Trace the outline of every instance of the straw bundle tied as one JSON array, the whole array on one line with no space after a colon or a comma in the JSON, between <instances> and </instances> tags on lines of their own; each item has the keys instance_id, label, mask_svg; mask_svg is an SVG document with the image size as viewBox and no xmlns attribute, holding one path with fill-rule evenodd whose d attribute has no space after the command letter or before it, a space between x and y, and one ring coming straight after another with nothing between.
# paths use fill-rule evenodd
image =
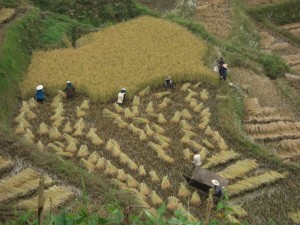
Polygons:
<instances>
[{"instance_id":1,"label":"straw bundle tied","mask_svg":"<svg viewBox=\"0 0 300 225\"><path fill-rule=\"evenodd\" d=\"M64 117L60 116L52 123L52 127L53 126L57 128L59 128L64 120L66 118Z\"/></svg>"},{"instance_id":2,"label":"straw bundle tied","mask_svg":"<svg viewBox=\"0 0 300 225\"><path fill-rule=\"evenodd\" d=\"M206 159L208 151L204 146L200 152L201 160L203 163Z\"/></svg>"},{"instance_id":3,"label":"straw bundle tied","mask_svg":"<svg viewBox=\"0 0 300 225\"><path fill-rule=\"evenodd\" d=\"M190 103L190 107L193 108L197 107L198 103L196 99L195 98L191 98Z\"/></svg>"},{"instance_id":4,"label":"straw bundle tied","mask_svg":"<svg viewBox=\"0 0 300 225\"><path fill-rule=\"evenodd\" d=\"M120 115L116 113L112 112L108 109L103 109L103 117L113 118L116 119L120 117Z\"/></svg>"},{"instance_id":5,"label":"straw bundle tied","mask_svg":"<svg viewBox=\"0 0 300 225\"><path fill-rule=\"evenodd\" d=\"M61 102L61 97L59 96L55 96L53 99L52 104L51 102L51 107L56 108L58 107Z\"/></svg>"},{"instance_id":6,"label":"straw bundle tied","mask_svg":"<svg viewBox=\"0 0 300 225\"><path fill-rule=\"evenodd\" d=\"M24 170L13 176L7 178L0 181L0 202L6 201L9 200L16 199L21 196L25 196L27 194L32 192L33 191L38 189L40 178L40 174L32 169L30 168L29 168ZM45 186L49 186L52 182L52 180L49 176L45 175L44 178Z\"/></svg>"},{"instance_id":7,"label":"straw bundle tied","mask_svg":"<svg viewBox=\"0 0 300 225\"><path fill-rule=\"evenodd\" d=\"M186 83L182 85L180 89L182 91L187 91L187 90L191 85L191 83Z\"/></svg>"},{"instance_id":8,"label":"straw bundle tied","mask_svg":"<svg viewBox=\"0 0 300 225\"><path fill-rule=\"evenodd\" d=\"M170 92L166 91L168 92L165 92L155 93L154 96L156 99L160 99L170 94Z\"/></svg>"},{"instance_id":9,"label":"straw bundle tied","mask_svg":"<svg viewBox=\"0 0 300 225\"><path fill-rule=\"evenodd\" d=\"M117 146L113 146L113 148L111 152L113 157L119 158L117 157L119 157L121 153L121 149Z\"/></svg>"},{"instance_id":10,"label":"straw bundle tied","mask_svg":"<svg viewBox=\"0 0 300 225\"><path fill-rule=\"evenodd\" d=\"M25 133L22 138L22 142L24 142L26 144L31 144L29 145L34 144L34 141L28 133Z\"/></svg>"},{"instance_id":11,"label":"straw bundle tied","mask_svg":"<svg viewBox=\"0 0 300 225\"><path fill-rule=\"evenodd\" d=\"M146 141L147 140L147 136L145 132L143 130L140 134L139 139L141 141Z\"/></svg>"},{"instance_id":12,"label":"straw bundle tied","mask_svg":"<svg viewBox=\"0 0 300 225\"><path fill-rule=\"evenodd\" d=\"M86 112L82 110L78 105L76 108L76 114L78 118L80 118L86 116Z\"/></svg>"},{"instance_id":13,"label":"straw bundle tied","mask_svg":"<svg viewBox=\"0 0 300 225\"><path fill-rule=\"evenodd\" d=\"M184 158L184 159L189 161L192 159L193 153L189 150L191 149L186 148L183 150Z\"/></svg>"},{"instance_id":14,"label":"straw bundle tied","mask_svg":"<svg viewBox=\"0 0 300 225\"><path fill-rule=\"evenodd\" d=\"M133 98L132 105L133 106L139 106L140 104L140 97L139 97L135 95Z\"/></svg>"},{"instance_id":15,"label":"straw bundle tied","mask_svg":"<svg viewBox=\"0 0 300 225\"><path fill-rule=\"evenodd\" d=\"M128 187L133 188L137 188L139 185L138 181L136 181L129 173L127 176L126 183Z\"/></svg>"},{"instance_id":16,"label":"straw bundle tied","mask_svg":"<svg viewBox=\"0 0 300 225\"><path fill-rule=\"evenodd\" d=\"M197 96L197 93L195 92L191 92L185 97L184 101L188 103L190 103L192 98Z\"/></svg>"},{"instance_id":17,"label":"straw bundle tied","mask_svg":"<svg viewBox=\"0 0 300 225\"><path fill-rule=\"evenodd\" d=\"M152 171L149 171L149 175L151 179L152 182L155 183L159 183L160 182L160 178L159 178L154 170L150 170Z\"/></svg>"},{"instance_id":18,"label":"straw bundle tied","mask_svg":"<svg viewBox=\"0 0 300 225\"><path fill-rule=\"evenodd\" d=\"M75 195L68 189L65 187L55 185L44 191L44 198L45 200L44 205L44 209L45 211L49 211L51 209L55 209L61 206L71 198ZM23 200L18 203L17 206L18 207L24 208L31 211L32 210L36 210L38 207L38 196L36 196L29 199Z\"/></svg>"},{"instance_id":19,"label":"straw bundle tied","mask_svg":"<svg viewBox=\"0 0 300 225\"><path fill-rule=\"evenodd\" d=\"M127 163L128 168L133 171L137 171L139 169L138 166L133 160L129 159Z\"/></svg>"},{"instance_id":20,"label":"straw bundle tied","mask_svg":"<svg viewBox=\"0 0 300 225\"><path fill-rule=\"evenodd\" d=\"M85 126L81 125L74 131L73 135L76 136L80 137L84 135L83 132L84 127Z\"/></svg>"},{"instance_id":21,"label":"straw bundle tied","mask_svg":"<svg viewBox=\"0 0 300 225\"><path fill-rule=\"evenodd\" d=\"M189 145L195 149L195 150L200 151L203 149L203 146L195 141L191 140L189 140L188 145Z\"/></svg>"},{"instance_id":22,"label":"straw bundle tied","mask_svg":"<svg viewBox=\"0 0 300 225\"><path fill-rule=\"evenodd\" d=\"M171 197L168 197L167 202L167 209L173 211L177 210L179 205L179 199L173 196L169 196Z\"/></svg>"},{"instance_id":23,"label":"straw bundle tied","mask_svg":"<svg viewBox=\"0 0 300 225\"><path fill-rule=\"evenodd\" d=\"M139 187L140 193L144 196L145 196L149 195L151 191L149 187L144 183L140 183Z\"/></svg>"},{"instance_id":24,"label":"straw bundle tied","mask_svg":"<svg viewBox=\"0 0 300 225\"><path fill-rule=\"evenodd\" d=\"M21 114L20 112L18 116L14 118L14 122L19 123L24 120L26 120L25 117L25 113L27 112L21 112Z\"/></svg>"},{"instance_id":25,"label":"straw bundle tied","mask_svg":"<svg viewBox=\"0 0 300 225\"><path fill-rule=\"evenodd\" d=\"M128 127L128 123L127 123L121 119L121 117L117 118L114 120L115 125L116 123L118 127L123 128L127 128Z\"/></svg>"},{"instance_id":26,"label":"straw bundle tied","mask_svg":"<svg viewBox=\"0 0 300 225\"><path fill-rule=\"evenodd\" d=\"M138 106L132 106L132 112L136 118L137 117L139 116L139 110Z\"/></svg>"},{"instance_id":27,"label":"straw bundle tied","mask_svg":"<svg viewBox=\"0 0 300 225\"><path fill-rule=\"evenodd\" d=\"M77 154L77 157L83 158L88 156L89 155L88 146L86 145L81 145Z\"/></svg>"},{"instance_id":28,"label":"straw bundle tied","mask_svg":"<svg viewBox=\"0 0 300 225\"><path fill-rule=\"evenodd\" d=\"M225 151L228 150L228 146L227 145L223 139L222 137L222 139L219 143L218 141L218 147L219 147L221 151Z\"/></svg>"},{"instance_id":29,"label":"straw bundle tied","mask_svg":"<svg viewBox=\"0 0 300 225\"><path fill-rule=\"evenodd\" d=\"M77 144L78 144L78 140L75 138L66 133L65 133L62 135L68 143L72 142L73 141Z\"/></svg>"},{"instance_id":30,"label":"straw bundle tied","mask_svg":"<svg viewBox=\"0 0 300 225\"><path fill-rule=\"evenodd\" d=\"M39 126L38 134L39 133L41 135L43 135L48 134L49 130L48 131L48 127L45 123L41 123Z\"/></svg>"},{"instance_id":31,"label":"straw bundle tied","mask_svg":"<svg viewBox=\"0 0 300 225\"><path fill-rule=\"evenodd\" d=\"M247 211L244 209L239 205L232 205L228 206L232 209L234 215L237 215L239 217L244 217L248 215Z\"/></svg>"},{"instance_id":32,"label":"straw bundle tied","mask_svg":"<svg viewBox=\"0 0 300 225\"><path fill-rule=\"evenodd\" d=\"M171 157L164 153L160 154L158 154L158 157L161 158L164 162L172 164L176 161Z\"/></svg>"},{"instance_id":33,"label":"straw bundle tied","mask_svg":"<svg viewBox=\"0 0 300 225\"><path fill-rule=\"evenodd\" d=\"M132 112L131 111L129 108L125 108L124 111L124 117L128 119L131 119L135 117L135 114Z\"/></svg>"},{"instance_id":34,"label":"straw bundle tied","mask_svg":"<svg viewBox=\"0 0 300 225\"><path fill-rule=\"evenodd\" d=\"M145 110L146 113L153 113L154 112L153 103L154 102L150 101L147 106Z\"/></svg>"},{"instance_id":35,"label":"straw bundle tied","mask_svg":"<svg viewBox=\"0 0 300 225\"><path fill-rule=\"evenodd\" d=\"M53 121L54 121L61 117L62 117L62 111L58 110L57 109L54 115L49 118Z\"/></svg>"},{"instance_id":36,"label":"straw bundle tied","mask_svg":"<svg viewBox=\"0 0 300 225\"><path fill-rule=\"evenodd\" d=\"M186 135L190 137L195 137L198 135L194 132L189 130L183 129L180 130Z\"/></svg>"},{"instance_id":37,"label":"straw bundle tied","mask_svg":"<svg viewBox=\"0 0 300 225\"><path fill-rule=\"evenodd\" d=\"M38 150L43 151L45 150L45 147L41 141L38 141L37 145L36 143ZM0 169L1 169L1 168L0 167Z\"/></svg>"},{"instance_id":38,"label":"straw bundle tied","mask_svg":"<svg viewBox=\"0 0 300 225\"><path fill-rule=\"evenodd\" d=\"M203 139L202 142L205 146L211 149L214 149L214 147L207 139Z\"/></svg>"},{"instance_id":39,"label":"straw bundle tied","mask_svg":"<svg viewBox=\"0 0 300 225\"><path fill-rule=\"evenodd\" d=\"M194 191L191 198L190 203L191 201L191 205L198 206L201 204L201 199L197 191Z\"/></svg>"},{"instance_id":40,"label":"straw bundle tied","mask_svg":"<svg viewBox=\"0 0 300 225\"><path fill-rule=\"evenodd\" d=\"M213 132L210 126L207 126L206 130L205 131L205 135L211 136L212 137L213 136Z\"/></svg>"},{"instance_id":41,"label":"straw bundle tied","mask_svg":"<svg viewBox=\"0 0 300 225\"><path fill-rule=\"evenodd\" d=\"M90 130L86 136L86 137L90 139L94 145L100 145L104 144L104 142L101 138L100 139L96 133L97 129L95 128L90 128Z\"/></svg>"},{"instance_id":42,"label":"straw bundle tied","mask_svg":"<svg viewBox=\"0 0 300 225\"><path fill-rule=\"evenodd\" d=\"M127 179L127 175L124 171L123 169L119 169L117 174L117 178L116 179L120 181L126 181Z\"/></svg>"},{"instance_id":43,"label":"straw bundle tied","mask_svg":"<svg viewBox=\"0 0 300 225\"><path fill-rule=\"evenodd\" d=\"M183 109L181 112L182 119L183 118L188 120L192 119L192 115L187 109Z\"/></svg>"},{"instance_id":44,"label":"straw bundle tied","mask_svg":"<svg viewBox=\"0 0 300 225\"><path fill-rule=\"evenodd\" d=\"M64 150L60 147L57 146L52 143L49 143L47 146L48 149L51 149L55 151L56 152L64 152Z\"/></svg>"},{"instance_id":45,"label":"straw bundle tied","mask_svg":"<svg viewBox=\"0 0 300 225\"><path fill-rule=\"evenodd\" d=\"M207 159L208 163L207 163L202 167L205 168L207 168L206 169L211 167L214 166L225 163L229 161L238 157L240 155L232 150L228 150L230 151L222 151L214 155L210 158Z\"/></svg>"},{"instance_id":46,"label":"straw bundle tied","mask_svg":"<svg viewBox=\"0 0 300 225\"><path fill-rule=\"evenodd\" d=\"M203 130L204 129L207 127L210 122L210 119L209 118L205 118L204 120L203 118L198 126L198 128Z\"/></svg>"},{"instance_id":47,"label":"straw bundle tied","mask_svg":"<svg viewBox=\"0 0 300 225\"><path fill-rule=\"evenodd\" d=\"M170 145L169 143L164 140L164 139L157 135L152 136L154 137L154 140L158 142L160 146L164 149L168 148Z\"/></svg>"},{"instance_id":48,"label":"straw bundle tied","mask_svg":"<svg viewBox=\"0 0 300 225\"><path fill-rule=\"evenodd\" d=\"M284 140L279 142L278 145L279 148L286 151L295 151L300 150L300 139L296 139L294 140Z\"/></svg>"},{"instance_id":49,"label":"straw bundle tied","mask_svg":"<svg viewBox=\"0 0 300 225\"><path fill-rule=\"evenodd\" d=\"M146 197L142 195L134 188L130 188L124 187L123 189L122 187L121 194L123 191L125 197L126 196L132 196L134 201L138 205L146 208L150 208L149 203L148 205Z\"/></svg>"},{"instance_id":50,"label":"straw bundle tied","mask_svg":"<svg viewBox=\"0 0 300 225\"><path fill-rule=\"evenodd\" d=\"M88 161L93 164L96 164L98 160L99 156L100 157L98 152L94 151L88 158Z\"/></svg>"},{"instance_id":51,"label":"straw bundle tied","mask_svg":"<svg viewBox=\"0 0 300 225\"><path fill-rule=\"evenodd\" d=\"M192 131L190 130L193 130L193 126L189 124L190 123L186 120L181 120L180 124L182 128L183 129Z\"/></svg>"},{"instance_id":52,"label":"straw bundle tied","mask_svg":"<svg viewBox=\"0 0 300 225\"><path fill-rule=\"evenodd\" d=\"M201 103L199 103L199 104L195 106L193 110L195 111L193 112L199 112L197 113L201 112L202 108L203 110L204 105Z\"/></svg>"},{"instance_id":53,"label":"straw bundle tied","mask_svg":"<svg viewBox=\"0 0 300 225\"><path fill-rule=\"evenodd\" d=\"M124 183L114 178L112 178L111 181L112 184L117 186L120 190L122 190L128 187L127 186L125 183Z\"/></svg>"},{"instance_id":54,"label":"straw bundle tied","mask_svg":"<svg viewBox=\"0 0 300 225\"><path fill-rule=\"evenodd\" d=\"M159 104L158 103L158 108L161 109L163 109L167 107L169 103L170 105L171 101L169 98L165 97L163 101Z\"/></svg>"},{"instance_id":55,"label":"straw bundle tied","mask_svg":"<svg viewBox=\"0 0 300 225\"><path fill-rule=\"evenodd\" d=\"M204 90L200 92L200 99L204 101L208 100L209 96L209 92L205 89Z\"/></svg>"},{"instance_id":56,"label":"straw bundle tied","mask_svg":"<svg viewBox=\"0 0 300 225\"><path fill-rule=\"evenodd\" d=\"M133 119L133 123L136 124L149 124L150 122L147 118L137 117Z\"/></svg>"},{"instance_id":57,"label":"straw bundle tied","mask_svg":"<svg viewBox=\"0 0 300 225\"><path fill-rule=\"evenodd\" d=\"M149 94L150 92L150 87L148 86L143 90L138 93L138 94L139 97L143 97Z\"/></svg>"},{"instance_id":58,"label":"straw bundle tied","mask_svg":"<svg viewBox=\"0 0 300 225\"><path fill-rule=\"evenodd\" d=\"M275 133L277 133L281 131L300 131L300 122L288 122L281 121L277 122L273 122L266 124L246 124L244 125L244 129L249 133L256 134Z\"/></svg>"},{"instance_id":59,"label":"straw bundle tied","mask_svg":"<svg viewBox=\"0 0 300 225\"><path fill-rule=\"evenodd\" d=\"M23 101L22 104L21 109L20 107L20 112L26 112L30 111L30 107L28 102L27 101Z\"/></svg>"},{"instance_id":60,"label":"straw bundle tied","mask_svg":"<svg viewBox=\"0 0 300 225\"><path fill-rule=\"evenodd\" d=\"M139 175L142 176L146 176L147 174L145 170L143 165L139 166Z\"/></svg>"},{"instance_id":61,"label":"straw bundle tied","mask_svg":"<svg viewBox=\"0 0 300 225\"><path fill-rule=\"evenodd\" d=\"M68 121L65 125L63 131L65 133L72 133L73 131L73 129L72 129L70 121Z\"/></svg>"},{"instance_id":62,"label":"straw bundle tied","mask_svg":"<svg viewBox=\"0 0 300 225\"><path fill-rule=\"evenodd\" d=\"M288 173L281 174L275 171L268 171L256 176L249 177L239 181L231 185L227 186L228 193L232 196L235 195L239 194L243 192L255 189L264 184L274 182L280 179L286 178L287 174Z\"/></svg>"},{"instance_id":63,"label":"straw bundle tied","mask_svg":"<svg viewBox=\"0 0 300 225\"><path fill-rule=\"evenodd\" d=\"M132 122L131 124L128 125L128 129L134 133L135 134L140 135L140 134L143 130L139 128L134 126Z\"/></svg>"},{"instance_id":64,"label":"straw bundle tied","mask_svg":"<svg viewBox=\"0 0 300 225\"><path fill-rule=\"evenodd\" d=\"M154 123L153 124L152 122L151 127L156 133L163 134L165 131L166 130L162 127Z\"/></svg>"},{"instance_id":65,"label":"straw bundle tied","mask_svg":"<svg viewBox=\"0 0 300 225\"><path fill-rule=\"evenodd\" d=\"M205 108L201 111L200 116L202 118L203 118L210 114L210 108Z\"/></svg>"},{"instance_id":66,"label":"straw bundle tied","mask_svg":"<svg viewBox=\"0 0 300 225\"><path fill-rule=\"evenodd\" d=\"M231 223L234 224L241 224L241 223L237 218L236 219L233 215L230 214L226 215L227 220Z\"/></svg>"},{"instance_id":67,"label":"straw bundle tied","mask_svg":"<svg viewBox=\"0 0 300 225\"><path fill-rule=\"evenodd\" d=\"M28 103L30 109L31 108L36 108L37 107L37 103L35 99L33 98L31 98Z\"/></svg>"},{"instance_id":68,"label":"straw bundle tied","mask_svg":"<svg viewBox=\"0 0 300 225\"><path fill-rule=\"evenodd\" d=\"M245 109L246 109L245 111L250 115L254 115L259 114L262 110L257 98L246 98L244 103L245 105Z\"/></svg>"},{"instance_id":69,"label":"straw bundle tied","mask_svg":"<svg viewBox=\"0 0 300 225\"><path fill-rule=\"evenodd\" d=\"M189 191L184 183L181 183L179 189L178 196L181 197L187 197L191 195L190 191Z\"/></svg>"},{"instance_id":70,"label":"straw bundle tied","mask_svg":"<svg viewBox=\"0 0 300 225\"><path fill-rule=\"evenodd\" d=\"M173 123L179 123L181 119L181 113L178 111L176 111L174 115L171 119L170 122Z\"/></svg>"},{"instance_id":71,"label":"straw bundle tied","mask_svg":"<svg viewBox=\"0 0 300 225\"><path fill-rule=\"evenodd\" d=\"M167 123L167 121L162 113L159 113L157 116L157 121L160 125L161 124Z\"/></svg>"},{"instance_id":72,"label":"straw bundle tied","mask_svg":"<svg viewBox=\"0 0 300 225\"><path fill-rule=\"evenodd\" d=\"M300 211L296 212L293 212L288 214L290 219L296 224L300 224Z\"/></svg>"},{"instance_id":73,"label":"straw bundle tied","mask_svg":"<svg viewBox=\"0 0 300 225\"><path fill-rule=\"evenodd\" d=\"M70 152L56 152L56 154L63 157L70 158L74 157L74 153Z\"/></svg>"},{"instance_id":74,"label":"straw bundle tied","mask_svg":"<svg viewBox=\"0 0 300 225\"><path fill-rule=\"evenodd\" d=\"M68 152L72 152L73 153L77 152L77 146L75 141L73 140L69 142L67 147L66 148L67 153Z\"/></svg>"},{"instance_id":75,"label":"straw bundle tied","mask_svg":"<svg viewBox=\"0 0 300 225\"><path fill-rule=\"evenodd\" d=\"M16 128L15 131L16 134L24 134L25 132L25 127L23 123L24 122L20 122Z\"/></svg>"},{"instance_id":76,"label":"straw bundle tied","mask_svg":"<svg viewBox=\"0 0 300 225\"><path fill-rule=\"evenodd\" d=\"M99 157L95 167L99 170L101 170L105 168L106 166L106 159L102 157Z\"/></svg>"},{"instance_id":77,"label":"straw bundle tied","mask_svg":"<svg viewBox=\"0 0 300 225\"><path fill-rule=\"evenodd\" d=\"M192 86L194 89L195 89L199 87L202 83L200 82L197 83Z\"/></svg>"},{"instance_id":78,"label":"straw bundle tied","mask_svg":"<svg viewBox=\"0 0 300 225\"><path fill-rule=\"evenodd\" d=\"M113 175L118 173L118 168L111 163L111 161L107 160L106 162L105 171L104 169L104 174L109 176L113 176Z\"/></svg>"},{"instance_id":79,"label":"straw bundle tied","mask_svg":"<svg viewBox=\"0 0 300 225\"><path fill-rule=\"evenodd\" d=\"M145 128L146 135L150 137L153 136L155 132L150 128L148 124L146 124L144 130Z\"/></svg>"},{"instance_id":80,"label":"straw bundle tied","mask_svg":"<svg viewBox=\"0 0 300 225\"><path fill-rule=\"evenodd\" d=\"M81 111L82 110L86 110L90 109L90 100L84 100L80 106Z\"/></svg>"},{"instance_id":81,"label":"straw bundle tied","mask_svg":"<svg viewBox=\"0 0 300 225\"><path fill-rule=\"evenodd\" d=\"M164 176L161 183L161 188L164 190L170 189L171 188L171 184L169 180L169 177L168 176Z\"/></svg>"},{"instance_id":82,"label":"straw bundle tied","mask_svg":"<svg viewBox=\"0 0 300 225\"><path fill-rule=\"evenodd\" d=\"M154 137L155 138L160 139L168 143L171 143L172 139L161 134L157 133L153 135Z\"/></svg>"},{"instance_id":83,"label":"straw bundle tied","mask_svg":"<svg viewBox=\"0 0 300 225\"><path fill-rule=\"evenodd\" d=\"M219 143L223 140L222 136L217 132L219 131L215 131L213 132L212 133L212 137L215 142Z\"/></svg>"},{"instance_id":84,"label":"straw bundle tied","mask_svg":"<svg viewBox=\"0 0 300 225\"><path fill-rule=\"evenodd\" d=\"M26 128L25 130L25 134L27 134L30 138L30 139L34 140L35 137L32 132L29 128Z\"/></svg>"},{"instance_id":85,"label":"straw bundle tied","mask_svg":"<svg viewBox=\"0 0 300 225\"><path fill-rule=\"evenodd\" d=\"M112 151L112 150L114 146L114 140L113 139L109 139L106 145L106 150L111 151Z\"/></svg>"},{"instance_id":86,"label":"straw bundle tied","mask_svg":"<svg viewBox=\"0 0 300 225\"><path fill-rule=\"evenodd\" d=\"M85 127L85 125L86 125L84 120L82 119L84 118L81 118L75 123L74 128L76 129L80 127L80 126Z\"/></svg>"},{"instance_id":87,"label":"straw bundle tied","mask_svg":"<svg viewBox=\"0 0 300 225\"><path fill-rule=\"evenodd\" d=\"M10 159L6 159L0 155L0 171L7 169L10 169L14 164Z\"/></svg>"},{"instance_id":88,"label":"straw bundle tied","mask_svg":"<svg viewBox=\"0 0 300 225\"><path fill-rule=\"evenodd\" d=\"M194 97L198 96L198 93L194 91L193 90L188 88L187 91L192 94L192 97Z\"/></svg>"},{"instance_id":89,"label":"straw bundle tied","mask_svg":"<svg viewBox=\"0 0 300 225\"><path fill-rule=\"evenodd\" d=\"M283 117L279 115L263 116L259 115L257 116L249 116L247 120L243 121L246 123L266 123L282 121L290 121L290 122L294 121L294 119L289 117Z\"/></svg>"},{"instance_id":90,"label":"straw bundle tied","mask_svg":"<svg viewBox=\"0 0 300 225\"><path fill-rule=\"evenodd\" d=\"M119 104L115 103L113 105L116 112L119 113L123 113L124 111L124 110Z\"/></svg>"},{"instance_id":91,"label":"straw bundle tied","mask_svg":"<svg viewBox=\"0 0 300 225\"><path fill-rule=\"evenodd\" d=\"M49 138L53 140L56 140L60 138L61 137L61 133L59 131L56 127L52 127L49 131L48 135L49 133Z\"/></svg>"},{"instance_id":92,"label":"straw bundle tied","mask_svg":"<svg viewBox=\"0 0 300 225\"><path fill-rule=\"evenodd\" d=\"M229 166L223 170L217 173L219 175L226 179L234 179L239 177L243 177L245 175L249 172L257 168L258 167L258 163L257 165L256 160L245 160L241 161L238 161L234 164Z\"/></svg>"},{"instance_id":93,"label":"straw bundle tied","mask_svg":"<svg viewBox=\"0 0 300 225\"><path fill-rule=\"evenodd\" d=\"M149 142L148 145L149 146L158 154L164 154L164 149L162 148L163 147L155 143L151 142Z\"/></svg>"},{"instance_id":94,"label":"straw bundle tied","mask_svg":"<svg viewBox=\"0 0 300 225\"><path fill-rule=\"evenodd\" d=\"M149 196L151 201L152 205L158 205L162 204L163 201L158 195L155 191L152 191Z\"/></svg>"},{"instance_id":95,"label":"straw bundle tied","mask_svg":"<svg viewBox=\"0 0 300 225\"><path fill-rule=\"evenodd\" d=\"M62 148L65 148L65 144L59 141L55 141L54 143L58 146Z\"/></svg>"},{"instance_id":96,"label":"straw bundle tied","mask_svg":"<svg viewBox=\"0 0 300 225\"><path fill-rule=\"evenodd\" d=\"M184 135L180 140L181 143L188 144L190 141L191 140L189 135Z\"/></svg>"},{"instance_id":97,"label":"straw bundle tied","mask_svg":"<svg viewBox=\"0 0 300 225\"><path fill-rule=\"evenodd\" d=\"M80 162L81 162L84 167L85 169L86 167L86 169L89 173L94 172L95 168L95 165L90 162L89 161L84 159L85 158L81 158Z\"/></svg>"}]
</instances>

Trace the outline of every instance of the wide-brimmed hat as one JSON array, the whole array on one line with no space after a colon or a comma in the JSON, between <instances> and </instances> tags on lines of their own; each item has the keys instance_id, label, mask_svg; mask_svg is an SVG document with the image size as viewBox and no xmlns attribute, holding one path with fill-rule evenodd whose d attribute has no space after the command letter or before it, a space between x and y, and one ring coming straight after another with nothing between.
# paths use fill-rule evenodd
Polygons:
<instances>
[{"instance_id":1,"label":"wide-brimmed hat","mask_svg":"<svg viewBox=\"0 0 300 225\"><path fill-rule=\"evenodd\" d=\"M166 80L171 80L171 76L170 75L166 77Z\"/></svg>"},{"instance_id":2,"label":"wide-brimmed hat","mask_svg":"<svg viewBox=\"0 0 300 225\"><path fill-rule=\"evenodd\" d=\"M42 90L43 89L43 85L38 85L36 88L36 90Z\"/></svg>"},{"instance_id":3,"label":"wide-brimmed hat","mask_svg":"<svg viewBox=\"0 0 300 225\"><path fill-rule=\"evenodd\" d=\"M223 64L223 67L227 69L228 65L227 64Z\"/></svg>"},{"instance_id":4,"label":"wide-brimmed hat","mask_svg":"<svg viewBox=\"0 0 300 225\"><path fill-rule=\"evenodd\" d=\"M217 186L219 186L219 182L216 180L212 180L212 183Z\"/></svg>"},{"instance_id":5,"label":"wide-brimmed hat","mask_svg":"<svg viewBox=\"0 0 300 225\"><path fill-rule=\"evenodd\" d=\"M70 81L65 82L68 83L68 84L72 82Z\"/></svg>"},{"instance_id":6,"label":"wide-brimmed hat","mask_svg":"<svg viewBox=\"0 0 300 225\"><path fill-rule=\"evenodd\" d=\"M124 88L122 88L121 91L126 91L126 89Z\"/></svg>"}]
</instances>

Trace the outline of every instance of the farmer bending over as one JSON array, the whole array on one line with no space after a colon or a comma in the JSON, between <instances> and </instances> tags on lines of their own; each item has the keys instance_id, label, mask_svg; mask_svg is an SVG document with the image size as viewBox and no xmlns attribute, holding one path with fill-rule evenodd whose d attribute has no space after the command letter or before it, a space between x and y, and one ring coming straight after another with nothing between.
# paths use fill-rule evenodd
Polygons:
<instances>
[{"instance_id":1,"label":"farmer bending over","mask_svg":"<svg viewBox=\"0 0 300 225\"><path fill-rule=\"evenodd\" d=\"M36 101L40 103L44 103L43 102L45 99L45 95L43 87L43 85L38 85L36 88Z\"/></svg>"},{"instance_id":2,"label":"farmer bending over","mask_svg":"<svg viewBox=\"0 0 300 225\"><path fill-rule=\"evenodd\" d=\"M195 155L194 155L192 163L193 163L194 167L197 167L201 165L201 157L199 153L197 153L199 152L195 153Z\"/></svg>"},{"instance_id":3,"label":"farmer bending over","mask_svg":"<svg viewBox=\"0 0 300 225\"><path fill-rule=\"evenodd\" d=\"M226 81L227 75L227 64L223 64L221 70L220 74L221 72L220 76L221 74L220 79L221 80L222 80Z\"/></svg>"},{"instance_id":4,"label":"farmer bending over","mask_svg":"<svg viewBox=\"0 0 300 225\"><path fill-rule=\"evenodd\" d=\"M217 205L219 201L220 201L223 196L223 192L220 186L219 187L219 182L216 180L212 180L212 182L214 185L214 204Z\"/></svg>"},{"instance_id":5,"label":"farmer bending over","mask_svg":"<svg viewBox=\"0 0 300 225\"><path fill-rule=\"evenodd\" d=\"M165 79L164 84L165 82L165 90L168 91L166 90L171 89L173 92L174 88L174 84L172 78L171 80L171 76L167 76Z\"/></svg>"},{"instance_id":6,"label":"farmer bending over","mask_svg":"<svg viewBox=\"0 0 300 225\"><path fill-rule=\"evenodd\" d=\"M64 90L66 94L68 100L69 99L73 99L75 94L75 88L71 82L69 81L67 81L67 85L65 89Z\"/></svg>"},{"instance_id":7,"label":"farmer bending over","mask_svg":"<svg viewBox=\"0 0 300 225\"><path fill-rule=\"evenodd\" d=\"M122 88L118 95L118 97L117 104L122 105L123 105L123 104L125 100L126 89L124 88Z\"/></svg>"}]
</instances>

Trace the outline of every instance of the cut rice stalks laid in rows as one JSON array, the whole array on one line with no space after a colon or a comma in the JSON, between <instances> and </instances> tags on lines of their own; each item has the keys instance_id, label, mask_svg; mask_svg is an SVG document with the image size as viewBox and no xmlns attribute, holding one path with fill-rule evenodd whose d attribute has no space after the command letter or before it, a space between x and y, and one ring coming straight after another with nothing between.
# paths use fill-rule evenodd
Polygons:
<instances>
[{"instance_id":1,"label":"cut rice stalks laid in rows","mask_svg":"<svg viewBox=\"0 0 300 225\"><path fill-rule=\"evenodd\" d=\"M6 159L0 155L0 172L4 170L10 169L13 165L14 164L10 159Z\"/></svg>"},{"instance_id":2,"label":"cut rice stalks laid in rows","mask_svg":"<svg viewBox=\"0 0 300 225\"><path fill-rule=\"evenodd\" d=\"M225 163L229 161L238 157L240 155L232 150L228 150L230 151L222 151L218 153L217 153L210 158L207 158L208 163L207 163L202 167L207 169L217 165Z\"/></svg>"},{"instance_id":3,"label":"cut rice stalks laid in rows","mask_svg":"<svg viewBox=\"0 0 300 225\"><path fill-rule=\"evenodd\" d=\"M246 124L245 123L244 128L248 133L253 134L258 134L273 133L277 133L283 131L296 131L300 132L300 122L286 122L281 121L277 122L274 122L266 124Z\"/></svg>"}]
</instances>

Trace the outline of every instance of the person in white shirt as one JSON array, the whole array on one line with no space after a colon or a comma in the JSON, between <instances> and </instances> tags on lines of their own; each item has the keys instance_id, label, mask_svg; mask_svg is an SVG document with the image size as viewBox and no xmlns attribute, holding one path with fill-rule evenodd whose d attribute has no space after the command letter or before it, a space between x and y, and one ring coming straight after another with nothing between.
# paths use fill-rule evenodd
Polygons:
<instances>
[{"instance_id":1,"label":"person in white shirt","mask_svg":"<svg viewBox=\"0 0 300 225\"><path fill-rule=\"evenodd\" d=\"M122 105L123 105L123 104L125 100L126 89L124 88L122 88L118 95L117 104Z\"/></svg>"},{"instance_id":2,"label":"person in white shirt","mask_svg":"<svg viewBox=\"0 0 300 225\"><path fill-rule=\"evenodd\" d=\"M201 165L201 157L199 153L196 153L193 158L193 162L192 162L195 167L197 167Z\"/></svg>"}]
</instances>

